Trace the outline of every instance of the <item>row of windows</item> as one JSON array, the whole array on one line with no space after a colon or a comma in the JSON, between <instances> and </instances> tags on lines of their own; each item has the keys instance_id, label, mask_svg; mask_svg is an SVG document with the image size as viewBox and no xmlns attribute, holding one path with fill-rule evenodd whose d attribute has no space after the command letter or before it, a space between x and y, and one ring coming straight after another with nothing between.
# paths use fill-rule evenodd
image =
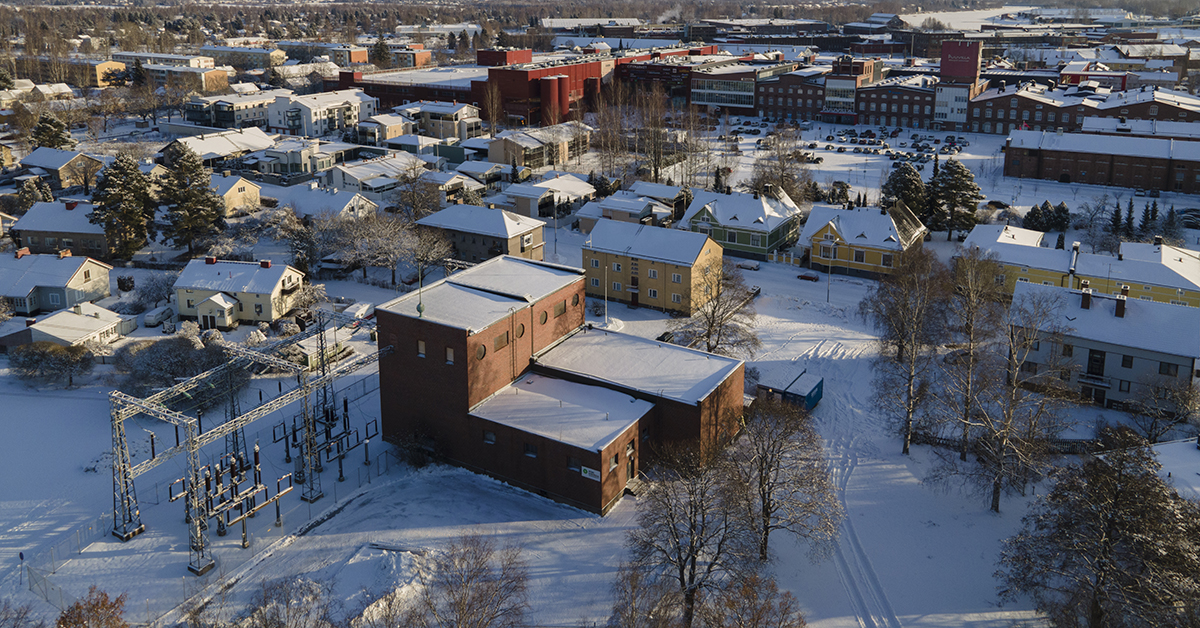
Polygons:
<instances>
[{"instance_id":1,"label":"row of windows","mask_svg":"<svg viewBox=\"0 0 1200 628\"><path fill-rule=\"evenodd\" d=\"M657 289L651 288L646 290L649 299L659 299L659 293ZM621 292L624 288L622 283L614 281L611 284L612 291L617 292ZM671 303L682 303L682 298L679 293L672 293L671 298ZM590 281L590 285L595 288L600 288L601 284L599 278L592 278Z\"/></svg>"},{"instance_id":2,"label":"row of windows","mask_svg":"<svg viewBox=\"0 0 1200 628\"><path fill-rule=\"evenodd\" d=\"M532 458L538 458L538 448L536 443L523 442L523 452L525 456ZM566 462L566 468L571 471L579 472L583 469L579 458L575 456L568 456ZM483 442L490 445L495 444L497 440L495 432L488 430L483 430ZM609 458L609 469L610 471L619 466L620 454L616 453ZM627 444L626 451L626 456L632 458L636 451L635 443L631 441Z\"/></svg>"},{"instance_id":3,"label":"row of windows","mask_svg":"<svg viewBox=\"0 0 1200 628\"><path fill-rule=\"evenodd\" d=\"M658 269L647 269L647 275L649 279L658 279ZM622 272L622 264L617 262L612 262L611 266L612 272ZM672 273L671 278L672 283L681 283L682 277L680 273ZM594 258L590 260L591 268L599 268L600 264L598 259Z\"/></svg>"}]
</instances>

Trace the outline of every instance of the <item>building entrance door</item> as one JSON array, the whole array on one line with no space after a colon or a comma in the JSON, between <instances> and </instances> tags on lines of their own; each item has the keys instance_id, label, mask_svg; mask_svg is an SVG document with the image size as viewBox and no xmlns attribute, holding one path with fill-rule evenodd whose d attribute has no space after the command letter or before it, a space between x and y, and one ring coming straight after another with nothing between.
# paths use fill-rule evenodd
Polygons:
<instances>
[{"instance_id":1,"label":"building entrance door","mask_svg":"<svg viewBox=\"0 0 1200 628\"><path fill-rule=\"evenodd\" d=\"M215 317L207 315L201 317L201 327L204 329L212 329L216 327L215 321Z\"/></svg>"}]
</instances>

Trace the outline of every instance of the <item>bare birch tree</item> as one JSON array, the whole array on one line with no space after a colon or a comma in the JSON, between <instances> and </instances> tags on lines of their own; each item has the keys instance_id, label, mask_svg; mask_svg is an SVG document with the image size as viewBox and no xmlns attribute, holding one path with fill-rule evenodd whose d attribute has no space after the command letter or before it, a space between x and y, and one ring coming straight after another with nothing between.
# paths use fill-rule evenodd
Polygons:
<instances>
[{"instance_id":1,"label":"bare birch tree","mask_svg":"<svg viewBox=\"0 0 1200 628\"><path fill-rule=\"evenodd\" d=\"M756 554L754 537L747 523L743 500L739 496L743 490L728 468L727 460L718 448L695 445L671 445L663 451L657 480L651 482L638 517L638 527L630 531L628 542L634 564L669 579L677 587L682 598L682 626L690 628L703 595L719 589L728 578L740 573Z\"/></svg>"},{"instance_id":2,"label":"bare birch tree","mask_svg":"<svg viewBox=\"0 0 1200 628\"><path fill-rule=\"evenodd\" d=\"M760 573L751 573L742 578L728 581L717 593L707 596L699 613L705 626L748 628L802 628L806 625L797 600L790 592L780 591L774 579Z\"/></svg>"},{"instance_id":3,"label":"bare birch tree","mask_svg":"<svg viewBox=\"0 0 1200 628\"><path fill-rule=\"evenodd\" d=\"M1166 375L1150 375L1133 385L1139 394L1133 399L1125 401L1124 406L1130 417L1130 422L1139 435L1154 445L1177 430L1192 423L1200 413L1200 390L1193 384L1189 375L1185 373L1180 377L1173 377Z\"/></svg>"},{"instance_id":4,"label":"bare birch tree","mask_svg":"<svg viewBox=\"0 0 1200 628\"><path fill-rule=\"evenodd\" d=\"M752 356L762 345L754 330L756 313L752 302L754 295L745 282L741 272L731 260L725 260L719 264L711 263L693 269L693 273L699 274L699 281L694 289L684 288L692 302L692 313L690 317L671 320L668 325L680 344L699 347L708 352L726 355L743 355Z\"/></svg>"},{"instance_id":5,"label":"bare birch tree","mask_svg":"<svg viewBox=\"0 0 1200 628\"><path fill-rule=\"evenodd\" d=\"M748 515L757 538L757 547L760 560L767 560L770 533L785 530L810 543L816 556L835 539L843 513L829 474L821 440L807 412L795 405L769 398L757 400L739 441L731 448L732 468L746 490L745 498Z\"/></svg>"},{"instance_id":6,"label":"bare birch tree","mask_svg":"<svg viewBox=\"0 0 1200 628\"><path fill-rule=\"evenodd\" d=\"M528 609L528 568L517 546L498 547L491 539L476 535L466 535L452 543L445 553L436 557L431 570L419 572L423 587L404 625L420 628L516 628L524 625Z\"/></svg>"},{"instance_id":7,"label":"bare birch tree","mask_svg":"<svg viewBox=\"0 0 1200 628\"><path fill-rule=\"evenodd\" d=\"M937 413L948 426L958 427L960 460L966 462L970 447L972 414L975 410L984 382L981 372L981 354L998 333L1004 310L1003 301L1007 296L1003 282L1002 269L995 255L973 248L963 251L955 260L952 274L954 286L948 293L946 308L950 330L958 339L955 352L950 354L942 368Z\"/></svg>"},{"instance_id":8,"label":"bare birch tree","mask_svg":"<svg viewBox=\"0 0 1200 628\"><path fill-rule=\"evenodd\" d=\"M880 350L876 363L875 396L881 408L897 418L903 440L902 453L909 454L915 419L929 397L928 377L932 370L937 345L944 334L947 271L932 252L919 247L903 252L892 274L881 280L859 304L860 315L878 331Z\"/></svg>"},{"instance_id":9,"label":"bare birch tree","mask_svg":"<svg viewBox=\"0 0 1200 628\"><path fill-rule=\"evenodd\" d=\"M666 578L644 566L623 562L619 567L613 585L613 610L609 620L609 628L673 628L676 624L681 601L681 593Z\"/></svg>"}]
</instances>

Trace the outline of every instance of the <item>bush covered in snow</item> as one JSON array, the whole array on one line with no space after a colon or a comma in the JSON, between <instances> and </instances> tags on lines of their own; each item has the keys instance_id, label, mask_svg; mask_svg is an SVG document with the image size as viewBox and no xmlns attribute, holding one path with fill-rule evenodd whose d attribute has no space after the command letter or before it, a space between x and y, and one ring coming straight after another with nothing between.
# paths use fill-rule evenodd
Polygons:
<instances>
[{"instance_id":1,"label":"bush covered in snow","mask_svg":"<svg viewBox=\"0 0 1200 628\"><path fill-rule=\"evenodd\" d=\"M50 342L35 342L14 348L10 352L9 364L15 374L22 379L28 381L59 382L65 379L69 385L73 384L73 377L89 374L94 366L93 356L87 347L79 345L71 346L64 346Z\"/></svg>"},{"instance_id":2,"label":"bush covered in snow","mask_svg":"<svg viewBox=\"0 0 1200 628\"><path fill-rule=\"evenodd\" d=\"M206 346L190 337L178 335L157 341L143 341L123 346L115 353L114 368L123 376L117 387L126 393L143 396L152 389L173 386L178 378L191 377L220 365L225 361L224 351L215 344Z\"/></svg>"}]
</instances>

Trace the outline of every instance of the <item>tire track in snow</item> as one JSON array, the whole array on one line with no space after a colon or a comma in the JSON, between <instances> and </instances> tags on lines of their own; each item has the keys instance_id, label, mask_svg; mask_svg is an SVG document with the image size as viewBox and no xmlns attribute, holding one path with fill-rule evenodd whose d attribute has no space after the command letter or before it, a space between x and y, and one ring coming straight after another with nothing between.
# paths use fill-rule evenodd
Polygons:
<instances>
[{"instance_id":1,"label":"tire track in snow","mask_svg":"<svg viewBox=\"0 0 1200 628\"><path fill-rule=\"evenodd\" d=\"M830 457L830 472L847 515L840 527L840 534L834 552L835 564L860 628L898 628L902 627L853 525L846 499L846 492L851 476L861 457L878 455L878 448L863 432L877 426L868 413L858 411L856 401L849 392L837 391L830 395L827 389L826 412L818 412L819 422L827 436L826 446ZM821 359L827 379L849 382L858 381L870 373L863 373L863 365L856 360L866 351L862 345L848 347L838 341L824 340L805 352L804 357Z\"/></svg>"}]
</instances>

